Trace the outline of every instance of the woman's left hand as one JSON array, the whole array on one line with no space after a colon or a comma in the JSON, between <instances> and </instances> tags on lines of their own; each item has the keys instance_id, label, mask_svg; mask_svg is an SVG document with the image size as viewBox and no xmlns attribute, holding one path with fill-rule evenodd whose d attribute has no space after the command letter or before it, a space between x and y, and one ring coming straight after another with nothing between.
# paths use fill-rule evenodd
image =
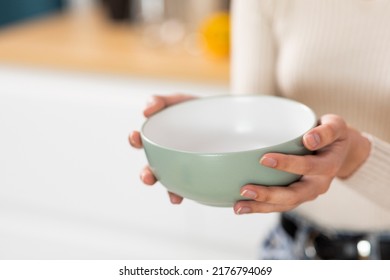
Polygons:
<instances>
[{"instance_id":1,"label":"woman's left hand","mask_svg":"<svg viewBox=\"0 0 390 280\"><path fill-rule=\"evenodd\" d=\"M246 185L241 188L241 195L252 200L239 200L234 206L234 210L237 214L282 212L291 210L296 207L305 202L313 200L328 191L332 181L335 177L346 178L352 174L365 161L369 154L371 147L369 140L360 134L361 133L347 126L345 121L340 117L336 115L324 115L320 120L320 124L305 134L303 138L303 143L307 149L316 152L311 155L300 156L275 153L266 154L260 159L260 164L280 170L303 175L300 180L288 186L272 186Z\"/></svg>"}]
</instances>

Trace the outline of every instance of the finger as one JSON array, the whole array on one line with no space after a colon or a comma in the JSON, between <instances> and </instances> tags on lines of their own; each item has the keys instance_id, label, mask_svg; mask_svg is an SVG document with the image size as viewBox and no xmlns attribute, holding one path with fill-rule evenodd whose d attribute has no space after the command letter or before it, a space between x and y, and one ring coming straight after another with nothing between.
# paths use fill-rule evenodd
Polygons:
<instances>
[{"instance_id":1,"label":"finger","mask_svg":"<svg viewBox=\"0 0 390 280\"><path fill-rule=\"evenodd\" d=\"M147 185L152 185L156 183L157 181L157 180L150 168L147 165L141 172L140 176L141 180L141 181Z\"/></svg>"},{"instance_id":2,"label":"finger","mask_svg":"<svg viewBox=\"0 0 390 280\"><path fill-rule=\"evenodd\" d=\"M170 192L168 192L169 198L172 204L181 204L182 200L183 202L183 197L180 196L174 193Z\"/></svg>"},{"instance_id":3,"label":"finger","mask_svg":"<svg viewBox=\"0 0 390 280\"><path fill-rule=\"evenodd\" d=\"M141 139L140 132L138 131L133 131L129 136L128 138L129 142L132 147L137 148L139 149L143 147L142 141Z\"/></svg>"},{"instance_id":4,"label":"finger","mask_svg":"<svg viewBox=\"0 0 390 280\"><path fill-rule=\"evenodd\" d=\"M160 111L166 107L165 101L163 97L161 96L153 96L151 100L151 101L148 102L146 107L143 112L145 117L149 117L159 111Z\"/></svg>"},{"instance_id":5,"label":"finger","mask_svg":"<svg viewBox=\"0 0 390 280\"><path fill-rule=\"evenodd\" d=\"M290 187L274 186L270 187L254 185L245 185L241 190L241 196L244 198L249 198L257 202L265 204L280 205L289 206L293 206L299 203L304 199L301 194L297 193L298 192ZM248 197L248 193L251 193L250 197ZM243 201L244 204L248 201ZM257 195L252 195L255 193Z\"/></svg>"},{"instance_id":6,"label":"finger","mask_svg":"<svg viewBox=\"0 0 390 280\"><path fill-rule=\"evenodd\" d=\"M347 126L344 120L340 117L336 115L329 114L323 116L320 120L320 124L316 127L312 129L303 136L303 142L306 148L310 150L317 150L327 146L338 140L342 140L346 138L347 132Z\"/></svg>"},{"instance_id":7,"label":"finger","mask_svg":"<svg viewBox=\"0 0 390 280\"><path fill-rule=\"evenodd\" d=\"M145 117L149 117L154 114L169 106L182 102L195 98L195 97L189 95L181 94L177 94L173 95L161 96L157 95L153 96L151 101L148 103L146 108L144 111L144 115Z\"/></svg>"},{"instance_id":8,"label":"finger","mask_svg":"<svg viewBox=\"0 0 390 280\"><path fill-rule=\"evenodd\" d=\"M287 172L300 175L320 175L335 176L341 165L344 157L343 145L339 144L333 144L332 149L328 149L320 152L315 155L307 155L303 156L274 153L265 154L260 160L260 164L268 167Z\"/></svg>"},{"instance_id":9,"label":"finger","mask_svg":"<svg viewBox=\"0 0 390 280\"><path fill-rule=\"evenodd\" d=\"M256 185L247 185L241 188L241 194L244 198L248 198L261 203L256 207L266 207L269 209L284 211L287 209L291 209L307 201L311 201L327 191L329 187L331 179L320 176L305 176L299 181L288 186L289 187L281 186L272 186L268 187ZM240 201L241 206L242 206L251 201ZM261 212L265 209L257 208L253 210L256 210ZM266 204L270 204L267 207Z\"/></svg>"},{"instance_id":10,"label":"finger","mask_svg":"<svg viewBox=\"0 0 390 280\"><path fill-rule=\"evenodd\" d=\"M283 205L277 205L254 201L240 201L235 204L233 208L234 212L238 215L256 213L267 213L284 212L289 211L295 208L297 206Z\"/></svg>"}]
</instances>

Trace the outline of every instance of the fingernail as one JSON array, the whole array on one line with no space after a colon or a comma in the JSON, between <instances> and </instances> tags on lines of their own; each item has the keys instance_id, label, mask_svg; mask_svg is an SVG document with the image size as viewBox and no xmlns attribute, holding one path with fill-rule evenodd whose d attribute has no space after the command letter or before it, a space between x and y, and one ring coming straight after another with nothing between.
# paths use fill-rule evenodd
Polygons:
<instances>
[{"instance_id":1,"label":"fingernail","mask_svg":"<svg viewBox=\"0 0 390 280\"><path fill-rule=\"evenodd\" d=\"M132 133L129 137L129 141L131 146L136 146L136 144L133 138L133 137Z\"/></svg>"},{"instance_id":2,"label":"fingernail","mask_svg":"<svg viewBox=\"0 0 390 280\"><path fill-rule=\"evenodd\" d=\"M129 142L131 146L134 146L134 142L131 135L128 137Z\"/></svg>"},{"instance_id":3,"label":"fingernail","mask_svg":"<svg viewBox=\"0 0 390 280\"><path fill-rule=\"evenodd\" d=\"M181 200L180 198L176 197L170 197L170 199L171 203L177 205L175 204L180 204Z\"/></svg>"},{"instance_id":4,"label":"fingernail","mask_svg":"<svg viewBox=\"0 0 390 280\"><path fill-rule=\"evenodd\" d=\"M153 178L150 174L146 172L142 172L140 175L140 178L143 183L147 185L149 185L153 184Z\"/></svg>"},{"instance_id":5,"label":"fingernail","mask_svg":"<svg viewBox=\"0 0 390 280\"><path fill-rule=\"evenodd\" d=\"M147 105L148 107L153 105L157 102L155 97L150 97L147 101Z\"/></svg>"},{"instance_id":6,"label":"fingernail","mask_svg":"<svg viewBox=\"0 0 390 280\"><path fill-rule=\"evenodd\" d=\"M236 214L238 215L251 213L251 209L248 207L241 207L237 209Z\"/></svg>"},{"instance_id":7,"label":"fingernail","mask_svg":"<svg viewBox=\"0 0 390 280\"><path fill-rule=\"evenodd\" d=\"M143 171L140 175L140 178L143 183L145 180L146 175Z\"/></svg>"},{"instance_id":8,"label":"fingernail","mask_svg":"<svg viewBox=\"0 0 390 280\"><path fill-rule=\"evenodd\" d=\"M249 190L244 190L241 192L241 196L252 199L256 199L257 197L257 193L253 191Z\"/></svg>"},{"instance_id":9,"label":"fingernail","mask_svg":"<svg viewBox=\"0 0 390 280\"><path fill-rule=\"evenodd\" d=\"M314 149L315 148L320 144L320 138L318 134L316 133L311 133L313 134L309 134L305 135L305 139L309 147Z\"/></svg>"},{"instance_id":10,"label":"fingernail","mask_svg":"<svg viewBox=\"0 0 390 280\"><path fill-rule=\"evenodd\" d=\"M275 168L277 165L277 160L276 160L273 158L267 157L263 157L260 161L261 164L268 167Z\"/></svg>"}]
</instances>

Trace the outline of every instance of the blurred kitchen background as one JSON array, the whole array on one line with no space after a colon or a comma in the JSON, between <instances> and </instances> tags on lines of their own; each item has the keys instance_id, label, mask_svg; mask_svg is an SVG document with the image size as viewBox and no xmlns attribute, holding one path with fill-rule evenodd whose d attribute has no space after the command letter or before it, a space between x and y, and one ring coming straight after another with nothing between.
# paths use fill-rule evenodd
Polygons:
<instances>
[{"instance_id":1,"label":"blurred kitchen background","mask_svg":"<svg viewBox=\"0 0 390 280\"><path fill-rule=\"evenodd\" d=\"M139 181L139 171L147 164L143 152L131 149L126 137L133 129L139 129L144 120L142 109L153 94L167 94L181 92L202 96L229 94L229 15L230 0L0 0L0 259L254 259L258 257L260 243L275 221L275 215L251 215L237 217L230 208L215 208L188 201L179 206L170 205L163 186L147 187Z\"/></svg>"}]
</instances>

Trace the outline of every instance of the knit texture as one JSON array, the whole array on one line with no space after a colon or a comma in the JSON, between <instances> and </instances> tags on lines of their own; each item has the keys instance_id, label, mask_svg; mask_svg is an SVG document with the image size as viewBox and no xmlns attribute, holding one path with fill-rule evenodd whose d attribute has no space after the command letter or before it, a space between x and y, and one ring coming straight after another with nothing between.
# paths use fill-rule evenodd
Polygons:
<instances>
[{"instance_id":1,"label":"knit texture","mask_svg":"<svg viewBox=\"0 0 390 280\"><path fill-rule=\"evenodd\" d=\"M372 135L372 150L370 156L362 166L347 180L334 180L329 192L312 202L303 204L296 211L325 226L336 228L369 230L374 229L390 229L390 58L390 0L244 0L235 0L232 6L232 59L231 82L232 94L261 94L278 95L297 100L313 108L318 116L328 113L341 115L351 126Z\"/></svg>"}]
</instances>

